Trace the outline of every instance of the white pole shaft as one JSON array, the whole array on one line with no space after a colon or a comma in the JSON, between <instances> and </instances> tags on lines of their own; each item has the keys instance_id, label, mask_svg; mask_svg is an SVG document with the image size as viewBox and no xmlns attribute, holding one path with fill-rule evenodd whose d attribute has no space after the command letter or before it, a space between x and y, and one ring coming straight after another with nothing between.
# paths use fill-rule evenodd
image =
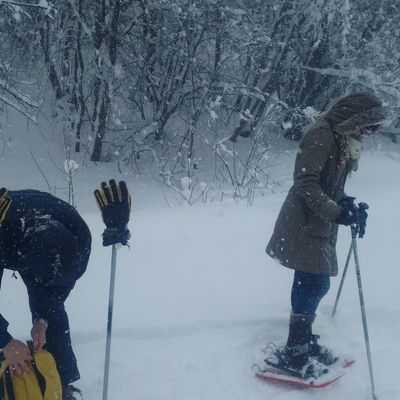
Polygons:
<instances>
[{"instance_id":1,"label":"white pole shaft","mask_svg":"<svg viewBox=\"0 0 400 400\"><path fill-rule=\"evenodd\" d=\"M111 271L110 280L109 298L108 315L107 332L106 343L105 362L104 369L103 392L103 400L107 400L108 392L109 371L110 365L111 342L112 324L113 305L114 295L115 282L116 268L116 256L117 250L115 245L112 245Z\"/></svg>"},{"instance_id":2,"label":"white pole shaft","mask_svg":"<svg viewBox=\"0 0 400 400\"><path fill-rule=\"evenodd\" d=\"M351 241L351 243L345 265L342 276L340 284L336 298L333 309L332 313L332 317L334 317L337 309L338 304L341 294L348 268L351 256L353 249L353 245Z\"/></svg>"},{"instance_id":3,"label":"white pole shaft","mask_svg":"<svg viewBox=\"0 0 400 400\"><path fill-rule=\"evenodd\" d=\"M376 397L374 378L372 364L372 359L371 355L369 338L364 300L361 277L358 254L357 247L357 243L355 235L352 234L353 254L354 252L355 263L358 288L360 303L362 318L365 341L368 362L369 366L369 370L371 386L372 396L374 400L377 400L377 395Z\"/></svg>"}]
</instances>

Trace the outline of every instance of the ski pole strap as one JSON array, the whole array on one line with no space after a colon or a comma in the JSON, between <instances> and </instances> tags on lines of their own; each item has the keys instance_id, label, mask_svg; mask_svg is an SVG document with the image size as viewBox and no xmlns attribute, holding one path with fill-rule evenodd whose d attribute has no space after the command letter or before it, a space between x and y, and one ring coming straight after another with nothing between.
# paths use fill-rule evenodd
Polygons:
<instances>
[{"instance_id":1,"label":"ski pole strap","mask_svg":"<svg viewBox=\"0 0 400 400\"><path fill-rule=\"evenodd\" d=\"M2 399L9 400L16 400L13 385L8 366L8 361L4 361L1 366L0 371L0 378L1 382L0 387L0 395Z\"/></svg>"},{"instance_id":2,"label":"ski pole strap","mask_svg":"<svg viewBox=\"0 0 400 400\"><path fill-rule=\"evenodd\" d=\"M353 239L355 239L359 230L359 226L358 224L355 224L351 225L351 235Z\"/></svg>"},{"instance_id":3,"label":"ski pole strap","mask_svg":"<svg viewBox=\"0 0 400 400\"><path fill-rule=\"evenodd\" d=\"M32 370L36 378L40 390L44 399L45 396L46 388L46 381L45 379L40 372L36 364L33 347L33 341L29 339L26 343L32 355L33 360L32 361L31 366L32 364ZM46 329L47 329L48 324L47 323ZM48 322L44 320L43 319L46 323ZM36 320L36 321L40 322L37 320Z\"/></svg>"}]
</instances>

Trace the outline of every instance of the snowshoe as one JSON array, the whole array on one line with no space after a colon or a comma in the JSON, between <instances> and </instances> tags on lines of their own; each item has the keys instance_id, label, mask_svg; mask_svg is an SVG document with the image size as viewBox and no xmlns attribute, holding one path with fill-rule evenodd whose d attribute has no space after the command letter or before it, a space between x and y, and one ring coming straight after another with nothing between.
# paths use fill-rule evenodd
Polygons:
<instances>
[{"instance_id":1,"label":"snowshoe","mask_svg":"<svg viewBox=\"0 0 400 400\"><path fill-rule=\"evenodd\" d=\"M292 349L286 346L274 349L264 361L269 366L281 370L295 377L306 380L311 378L316 379L329 371L326 365L320 362L315 358L310 357L308 354L294 355Z\"/></svg>"},{"instance_id":2,"label":"snowshoe","mask_svg":"<svg viewBox=\"0 0 400 400\"><path fill-rule=\"evenodd\" d=\"M307 379L291 375L291 374L281 370L270 366L266 366L261 368L257 365L254 366L256 367L255 374L256 377L272 383L285 385L289 385L294 387L303 388L318 389L326 387L330 385L345 375L344 370L332 371L317 378L310 377Z\"/></svg>"},{"instance_id":3,"label":"snowshoe","mask_svg":"<svg viewBox=\"0 0 400 400\"><path fill-rule=\"evenodd\" d=\"M289 333L286 345L279 348L272 343L268 345L264 352L268 355L264 360L263 368L256 364L259 371L255 373L259 377L270 381L295 384L302 387L311 386L316 387L317 381L320 388L330 384L344 375L343 368L352 364L352 362L345 365L327 348L318 344L319 336L312 333L312 325L316 315L298 314L292 312L290 318L289 329Z\"/></svg>"},{"instance_id":4,"label":"snowshoe","mask_svg":"<svg viewBox=\"0 0 400 400\"><path fill-rule=\"evenodd\" d=\"M326 387L344 376L346 369L354 364L354 359L348 358L340 358L336 357L336 362L328 366L318 361L316 357L308 357L307 361L301 368L297 368L289 363L290 359L287 355L286 346L278 348L271 342L267 347L263 349L263 353L267 356L264 360L264 364L254 364L253 367L256 377L260 378L266 381L278 384L290 385L301 388L311 388L316 389Z\"/></svg>"}]
</instances>

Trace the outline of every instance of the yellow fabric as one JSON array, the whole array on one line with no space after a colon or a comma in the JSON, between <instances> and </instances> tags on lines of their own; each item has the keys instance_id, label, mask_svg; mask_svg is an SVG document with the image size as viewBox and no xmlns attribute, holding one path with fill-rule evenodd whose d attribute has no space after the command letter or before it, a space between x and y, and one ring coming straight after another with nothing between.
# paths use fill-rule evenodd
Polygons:
<instances>
[{"instance_id":1,"label":"yellow fabric","mask_svg":"<svg viewBox=\"0 0 400 400\"><path fill-rule=\"evenodd\" d=\"M0 196L0 226L1 224L5 218L8 210L9 209L12 202L11 198L2 196L1 198Z\"/></svg>"},{"instance_id":2,"label":"yellow fabric","mask_svg":"<svg viewBox=\"0 0 400 400\"><path fill-rule=\"evenodd\" d=\"M62 395L61 382L53 356L48 351L41 351L33 354L35 364L37 369L42 376L45 382L45 391L43 396L36 376L34 372L24 372L22 377L15 377L12 382L13 386L15 400L62 400ZM13 400L12 394L7 392L6 378L5 370L7 367L7 362L4 362L1 367L0 371L3 384L3 396L4 400Z\"/></svg>"}]
</instances>

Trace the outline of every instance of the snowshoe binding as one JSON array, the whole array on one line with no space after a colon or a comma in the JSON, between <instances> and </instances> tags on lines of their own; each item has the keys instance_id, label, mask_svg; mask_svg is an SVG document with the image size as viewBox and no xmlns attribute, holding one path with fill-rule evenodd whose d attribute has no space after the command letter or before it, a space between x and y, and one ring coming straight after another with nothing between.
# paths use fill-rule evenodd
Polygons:
<instances>
[{"instance_id":1,"label":"snowshoe binding","mask_svg":"<svg viewBox=\"0 0 400 400\"><path fill-rule=\"evenodd\" d=\"M335 364L339 359L333 352L332 350L325 346L321 345L318 343L319 335L314 335L313 333L312 338L310 343L311 347L310 352L310 357L317 360L319 362L329 367L331 365Z\"/></svg>"},{"instance_id":2,"label":"snowshoe binding","mask_svg":"<svg viewBox=\"0 0 400 400\"><path fill-rule=\"evenodd\" d=\"M273 345L269 345L268 357L264 361L267 366L271 367L303 380L316 379L329 372L329 368L324 364L320 362L317 358L311 357L309 352L296 353L299 349L290 348L287 346L273 349Z\"/></svg>"}]
</instances>

